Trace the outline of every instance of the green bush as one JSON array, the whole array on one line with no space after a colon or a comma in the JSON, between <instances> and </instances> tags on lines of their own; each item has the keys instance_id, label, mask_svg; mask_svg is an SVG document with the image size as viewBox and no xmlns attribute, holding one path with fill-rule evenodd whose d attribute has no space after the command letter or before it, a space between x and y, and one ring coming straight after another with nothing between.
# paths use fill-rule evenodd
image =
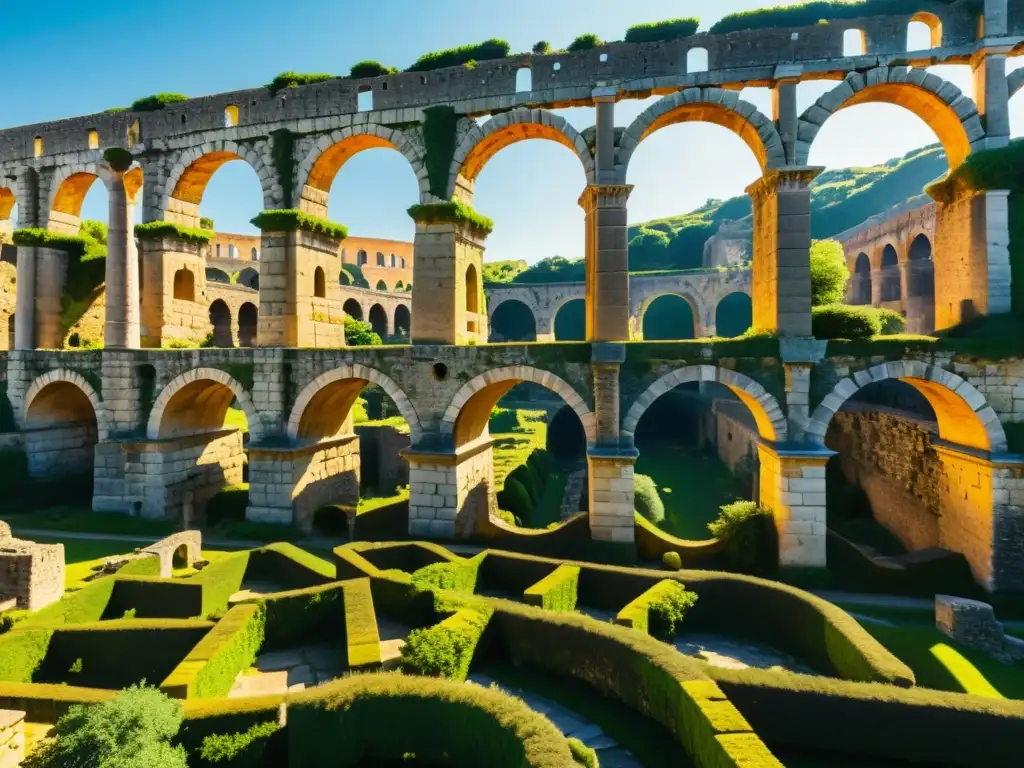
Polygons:
<instances>
[{"instance_id":1,"label":"green bush","mask_svg":"<svg viewBox=\"0 0 1024 768\"><path fill-rule=\"evenodd\" d=\"M682 567L682 563L680 555L674 551L668 551L663 554L662 559L663 567L668 570L679 571Z\"/></svg>"},{"instance_id":2,"label":"green bush","mask_svg":"<svg viewBox=\"0 0 1024 768\"><path fill-rule=\"evenodd\" d=\"M586 33L578 36L566 49L570 52L575 52L593 49L604 44L602 40L595 34L591 33Z\"/></svg>"},{"instance_id":3,"label":"green bush","mask_svg":"<svg viewBox=\"0 0 1024 768\"><path fill-rule=\"evenodd\" d=\"M527 492L530 498L531 504L531 509L536 506L540 499L542 490L538 485L538 479L536 475L527 464L520 464L512 470L506 478L506 482L512 480L521 484Z\"/></svg>"},{"instance_id":4,"label":"green bush","mask_svg":"<svg viewBox=\"0 0 1024 768\"><path fill-rule=\"evenodd\" d=\"M0 681L30 683L37 670L42 664L47 654L53 634L52 630L24 628L0 635Z\"/></svg>"},{"instance_id":5,"label":"green bush","mask_svg":"<svg viewBox=\"0 0 1024 768\"><path fill-rule=\"evenodd\" d=\"M881 318L872 307L851 306L835 304L812 308L812 332L816 339L864 339L881 334Z\"/></svg>"},{"instance_id":6,"label":"green bush","mask_svg":"<svg viewBox=\"0 0 1024 768\"><path fill-rule=\"evenodd\" d=\"M697 595L686 590L680 582L670 582L673 586L660 594L648 604L650 633L665 640L674 637L687 613L697 601Z\"/></svg>"},{"instance_id":7,"label":"green bush","mask_svg":"<svg viewBox=\"0 0 1024 768\"><path fill-rule=\"evenodd\" d=\"M252 725L248 730L236 733L222 733L210 734L202 740L199 755L201 759L210 765L228 764L236 768L262 768L269 765L284 765L284 755L273 754L274 742L284 742L283 736L287 736L283 726L276 722L268 721Z\"/></svg>"},{"instance_id":8,"label":"green bush","mask_svg":"<svg viewBox=\"0 0 1024 768\"><path fill-rule=\"evenodd\" d=\"M100 579L89 583L86 587L66 595L60 600L34 613L22 625L54 625L87 623L99 621L104 615L115 585L115 579Z\"/></svg>"},{"instance_id":9,"label":"green bush","mask_svg":"<svg viewBox=\"0 0 1024 768\"><path fill-rule=\"evenodd\" d=\"M425 54L405 71L414 72L429 71L447 67L464 65L470 62L493 60L505 58L509 55L511 48L507 41L492 38L481 43L468 45Z\"/></svg>"},{"instance_id":10,"label":"green bush","mask_svg":"<svg viewBox=\"0 0 1024 768\"><path fill-rule=\"evenodd\" d=\"M495 407L489 418L488 426L490 434L498 434L522 431L522 426L518 410L514 409L510 409Z\"/></svg>"},{"instance_id":11,"label":"green bush","mask_svg":"<svg viewBox=\"0 0 1024 768\"><path fill-rule=\"evenodd\" d=\"M492 233L494 226L493 220L479 213L470 206L460 200L454 200L449 202L426 204L417 204L410 207L407 212L412 219L419 223L447 223L464 224L481 234L486 235Z\"/></svg>"},{"instance_id":12,"label":"green bush","mask_svg":"<svg viewBox=\"0 0 1024 768\"><path fill-rule=\"evenodd\" d=\"M27 768L76 768L88 766L107 768L186 768L186 754L183 747L170 745L183 722L183 709L181 703L168 698L155 689L138 685L124 690L113 700L99 704L73 706L56 724L53 738L39 744L23 765Z\"/></svg>"},{"instance_id":13,"label":"green bush","mask_svg":"<svg viewBox=\"0 0 1024 768\"><path fill-rule=\"evenodd\" d=\"M413 629L401 651L401 667L406 673L433 677L443 677L455 680L465 680L477 645L490 619L491 613L486 604L460 610L438 624L430 627Z\"/></svg>"},{"instance_id":14,"label":"green bush","mask_svg":"<svg viewBox=\"0 0 1024 768\"><path fill-rule=\"evenodd\" d=\"M208 244L212 239L215 233L211 229L186 227L172 222L164 221L154 221L136 225L134 229L135 235L139 240L157 240L165 238L175 238L183 241L201 245Z\"/></svg>"},{"instance_id":15,"label":"green bush","mask_svg":"<svg viewBox=\"0 0 1024 768\"><path fill-rule=\"evenodd\" d=\"M549 42L545 40L541 40L534 44L531 50L534 55L547 55L551 50L551 46Z\"/></svg>"},{"instance_id":16,"label":"green bush","mask_svg":"<svg viewBox=\"0 0 1024 768\"><path fill-rule=\"evenodd\" d=\"M383 342L379 334L376 333L369 322L357 320L347 315L344 317L344 332L347 346L381 346Z\"/></svg>"},{"instance_id":17,"label":"green bush","mask_svg":"<svg viewBox=\"0 0 1024 768\"><path fill-rule=\"evenodd\" d=\"M546 483L551 473L555 468L555 460L551 453L545 449L541 448L536 448L529 456L527 460L528 464L533 470L542 483Z\"/></svg>"},{"instance_id":18,"label":"green bush","mask_svg":"<svg viewBox=\"0 0 1024 768\"><path fill-rule=\"evenodd\" d=\"M325 642L343 635L345 630L342 589L338 582L273 594L261 600L265 613L264 648L269 651L281 649L300 642Z\"/></svg>"},{"instance_id":19,"label":"green bush","mask_svg":"<svg viewBox=\"0 0 1024 768\"><path fill-rule=\"evenodd\" d=\"M585 768L599 768L599 764L597 754L595 750L587 746L580 740L571 736L567 742L574 761L579 765Z\"/></svg>"},{"instance_id":20,"label":"green bush","mask_svg":"<svg viewBox=\"0 0 1024 768\"><path fill-rule=\"evenodd\" d=\"M273 93L286 88L292 88L336 79L335 75L323 73L299 73L291 71L287 71L278 75L269 83L265 87Z\"/></svg>"},{"instance_id":21,"label":"green bush","mask_svg":"<svg viewBox=\"0 0 1024 768\"><path fill-rule=\"evenodd\" d=\"M249 503L249 483L244 483L239 485L227 486L210 499L205 510L207 525L217 525L224 522L240 522L245 520L245 513Z\"/></svg>"},{"instance_id":22,"label":"green bush","mask_svg":"<svg viewBox=\"0 0 1024 768\"><path fill-rule=\"evenodd\" d=\"M276 210L265 210L252 219L251 223L260 230L265 232L292 231L300 230L340 240L346 239L348 232L347 227L320 217L295 209L280 209Z\"/></svg>"},{"instance_id":23,"label":"green bush","mask_svg":"<svg viewBox=\"0 0 1024 768\"><path fill-rule=\"evenodd\" d=\"M507 477L502 491L497 494L497 503L500 509L511 513L517 518L521 520L529 519L533 512L533 503L529 493L522 483L511 477Z\"/></svg>"},{"instance_id":24,"label":"green bush","mask_svg":"<svg viewBox=\"0 0 1024 768\"><path fill-rule=\"evenodd\" d=\"M808 26L831 20L858 18L881 14L912 14L921 11L923 4L917 0L866 0L862 2L849 2L845 0L817 0L798 5L766 8L729 14L711 26L709 32L715 35L738 31L780 27ZM948 0L936 0L935 4L940 6L949 5Z\"/></svg>"},{"instance_id":25,"label":"green bush","mask_svg":"<svg viewBox=\"0 0 1024 768\"><path fill-rule=\"evenodd\" d=\"M350 70L350 78L366 78L397 74L397 68L385 66L374 60L364 60L353 65Z\"/></svg>"},{"instance_id":26,"label":"green bush","mask_svg":"<svg viewBox=\"0 0 1024 768\"><path fill-rule=\"evenodd\" d=\"M724 556L731 570L751 574L771 574L777 571L777 537L772 512L751 501L738 501L721 507L718 518L707 525L712 535L724 541Z\"/></svg>"},{"instance_id":27,"label":"green bush","mask_svg":"<svg viewBox=\"0 0 1024 768\"><path fill-rule=\"evenodd\" d=\"M893 335L902 333L905 327L905 317L898 312L890 309L882 308L875 308L880 321L880 333L883 335Z\"/></svg>"},{"instance_id":28,"label":"green bush","mask_svg":"<svg viewBox=\"0 0 1024 768\"><path fill-rule=\"evenodd\" d=\"M818 240L812 244L810 255L812 306L820 306L840 303L843 299L849 277L849 272L843 247L837 240Z\"/></svg>"},{"instance_id":29,"label":"green bush","mask_svg":"<svg viewBox=\"0 0 1024 768\"><path fill-rule=\"evenodd\" d=\"M417 591L451 590L468 594L472 594L476 591L480 567L484 560L482 554L467 560L462 559L436 563L431 564L418 569L412 574L412 585Z\"/></svg>"},{"instance_id":30,"label":"green bush","mask_svg":"<svg viewBox=\"0 0 1024 768\"><path fill-rule=\"evenodd\" d=\"M184 94L166 93L161 93L142 98L137 100L132 103L130 109L134 111L140 111L145 112L162 110L168 105L186 101L190 98Z\"/></svg>"},{"instance_id":31,"label":"green bush","mask_svg":"<svg viewBox=\"0 0 1024 768\"><path fill-rule=\"evenodd\" d=\"M563 564L524 591L523 598L525 603L558 612L572 612L576 606L580 570L578 566Z\"/></svg>"},{"instance_id":32,"label":"green bush","mask_svg":"<svg viewBox=\"0 0 1024 768\"><path fill-rule=\"evenodd\" d=\"M249 561L250 552L236 552L215 561L193 576L189 577L186 581L202 585L202 616L210 616L224 609L227 605L230 597L240 589Z\"/></svg>"},{"instance_id":33,"label":"green bush","mask_svg":"<svg viewBox=\"0 0 1024 768\"><path fill-rule=\"evenodd\" d=\"M635 474L634 479L635 509L647 520L656 525L665 518L665 510L656 485L651 477L640 474Z\"/></svg>"},{"instance_id":34,"label":"green bush","mask_svg":"<svg viewBox=\"0 0 1024 768\"><path fill-rule=\"evenodd\" d=\"M207 217L200 217L200 224L199 228L204 230L215 231L215 223L213 218Z\"/></svg>"},{"instance_id":35,"label":"green bush","mask_svg":"<svg viewBox=\"0 0 1024 768\"><path fill-rule=\"evenodd\" d=\"M630 43L644 43L664 41L691 36L695 34L699 25L699 18L677 18L663 21L637 24L626 29L625 42Z\"/></svg>"}]
</instances>

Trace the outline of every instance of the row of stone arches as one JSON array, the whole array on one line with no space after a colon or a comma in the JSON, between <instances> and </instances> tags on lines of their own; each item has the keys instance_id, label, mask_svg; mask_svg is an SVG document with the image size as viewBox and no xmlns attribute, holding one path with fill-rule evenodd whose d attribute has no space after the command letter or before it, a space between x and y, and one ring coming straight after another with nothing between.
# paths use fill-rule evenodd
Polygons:
<instances>
[{"instance_id":1,"label":"row of stone arches","mask_svg":"<svg viewBox=\"0 0 1024 768\"><path fill-rule=\"evenodd\" d=\"M402 303L396 304L392 315L389 319L387 311L381 303L373 303L365 312L362 304L354 298L350 298L344 301L343 308L345 314L356 320L369 322L373 331L384 338L394 335L403 335L408 338L411 328L411 312L408 306Z\"/></svg>"}]
</instances>

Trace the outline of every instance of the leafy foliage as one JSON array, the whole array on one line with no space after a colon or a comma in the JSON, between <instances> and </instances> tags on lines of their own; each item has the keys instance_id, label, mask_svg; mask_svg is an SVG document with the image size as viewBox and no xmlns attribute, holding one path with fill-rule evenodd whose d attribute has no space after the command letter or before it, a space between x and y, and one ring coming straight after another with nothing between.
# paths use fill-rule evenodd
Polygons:
<instances>
[{"instance_id":1,"label":"leafy foliage","mask_svg":"<svg viewBox=\"0 0 1024 768\"><path fill-rule=\"evenodd\" d=\"M142 98L133 102L130 109L134 111L140 111L145 112L161 110L168 105L186 101L190 98L184 94L166 93L160 93L154 95Z\"/></svg>"},{"instance_id":2,"label":"leafy foliage","mask_svg":"<svg viewBox=\"0 0 1024 768\"><path fill-rule=\"evenodd\" d=\"M711 34L724 34L730 32L776 27L807 26L830 20L857 18L879 14L891 14L914 13L927 9L928 4L917 0L865 0L861 2L846 0L816 0L799 5L766 8L730 14L713 24L709 30ZM932 0L931 5L942 6L950 4L953 0Z\"/></svg>"},{"instance_id":3,"label":"leafy foliage","mask_svg":"<svg viewBox=\"0 0 1024 768\"><path fill-rule=\"evenodd\" d=\"M575 763L586 768L599 768L598 758L596 751L577 738L572 737L566 740Z\"/></svg>"},{"instance_id":4,"label":"leafy foliage","mask_svg":"<svg viewBox=\"0 0 1024 768\"><path fill-rule=\"evenodd\" d=\"M208 244L213 238L214 233L210 229L186 227L169 221L154 221L136 225L134 231L137 238L141 240L157 240L165 238L175 238L183 241L201 245Z\"/></svg>"},{"instance_id":5,"label":"leafy foliage","mask_svg":"<svg viewBox=\"0 0 1024 768\"><path fill-rule=\"evenodd\" d=\"M348 232L345 226L297 209L288 209L284 210L265 210L251 220L252 224L263 231L291 231L300 230L341 240L347 237Z\"/></svg>"},{"instance_id":6,"label":"leafy foliage","mask_svg":"<svg viewBox=\"0 0 1024 768\"><path fill-rule=\"evenodd\" d=\"M501 59L509 55L511 48L508 42L500 39L492 38L481 43L468 45L425 54L418 59L405 71L414 72L423 72L448 67L464 65L470 62Z\"/></svg>"},{"instance_id":7,"label":"leafy foliage","mask_svg":"<svg viewBox=\"0 0 1024 768\"><path fill-rule=\"evenodd\" d=\"M447 191L450 168L456 148L456 135L458 119L453 107L445 105L426 108L423 112L423 136L426 153L425 162L431 194L439 198L445 199L449 196Z\"/></svg>"},{"instance_id":8,"label":"leafy foliage","mask_svg":"<svg viewBox=\"0 0 1024 768\"><path fill-rule=\"evenodd\" d=\"M279 74L269 83L265 87L273 93L275 93L285 88L292 88L326 81L336 79L335 75L323 73L299 73L292 71L288 71Z\"/></svg>"},{"instance_id":9,"label":"leafy foliage","mask_svg":"<svg viewBox=\"0 0 1024 768\"><path fill-rule=\"evenodd\" d=\"M533 512L533 503L527 490L521 482L510 476L505 481L502 491L497 494L497 502L500 509L511 513L520 520L528 519Z\"/></svg>"},{"instance_id":10,"label":"leafy foliage","mask_svg":"<svg viewBox=\"0 0 1024 768\"><path fill-rule=\"evenodd\" d=\"M350 70L350 77L355 78L365 78L392 75L398 72L397 68L392 67L388 67L374 60L364 60L353 65Z\"/></svg>"},{"instance_id":11,"label":"leafy foliage","mask_svg":"<svg viewBox=\"0 0 1024 768\"><path fill-rule=\"evenodd\" d=\"M603 45L603 41L595 34L591 33L586 33L578 36L566 49L570 52L575 52L593 49L599 46Z\"/></svg>"},{"instance_id":12,"label":"leafy foliage","mask_svg":"<svg viewBox=\"0 0 1024 768\"><path fill-rule=\"evenodd\" d=\"M556 612L571 612L576 608L580 570L578 566L562 564L548 575L525 590L523 594L523 599L525 603L538 606Z\"/></svg>"},{"instance_id":13,"label":"leafy foliage","mask_svg":"<svg viewBox=\"0 0 1024 768\"><path fill-rule=\"evenodd\" d=\"M438 624L430 627L413 629L401 651L401 664L403 671L412 674L461 680L465 679L476 647L490 618L491 612L487 607L478 609L468 608L461 610Z\"/></svg>"},{"instance_id":14,"label":"leafy foliage","mask_svg":"<svg viewBox=\"0 0 1024 768\"><path fill-rule=\"evenodd\" d=\"M812 307L840 303L843 299L849 276L844 250L839 242L834 240L820 240L812 244L810 256Z\"/></svg>"},{"instance_id":15,"label":"leafy foliage","mask_svg":"<svg viewBox=\"0 0 1024 768\"><path fill-rule=\"evenodd\" d=\"M508 261L485 262L483 265L483 281L485 284L490 283L507 283L512 282L515 277L526 270L528 267L526 260L506 260Z\"/></svg>"},{"instance_id":16,"label":"leafy foliage","mask_svg":"<svg viewBox=\"0 0 1024 768\"><path fill-rule=\"evenodd\" d=\"M690 36L696 33L700 20L696 18L677 18L663 21L637 24L626 29L625 42L630 43L641 43L665 41Z\"/></svg>"},{"instance_id":17,"label":"leafy foliage","mask_svg":"<svg viewBox=\"0 0 1024 768\"><path fill-rule=\"evenodd\" d=\"M676 571L682 569L682 564L681 557L678 552L672 551L667 551L662 556L662 564L665 569Z\"/></svg>"},{"instance_id":18,"label":"leafy foliage","mask_svg":"<svg viewBox=\"0 0 1024 768\"><path fill-rule=\"evenodd\" d=\"M480 233L487 234L493 231L494 225L493 220L479 213L467 204L459 200L446 201L448 202L429 204L417 204L410 207L407 212L413 220L419 223L449 223L465 224Z\"/></svg>"},{"instance_id":19,"label":"leafy foliage","mask_svg":"<svg viewBox=\"0 0 1024 768\"><path fill-rule=\"evenodd\" d=\"M725 541L725 555L731 569L742 573L759 574L772 574L777 566L777 540L772 512L751 501L738 501L721 507L719 517L707 525L712 535Z\"/></svg>"},{"instance_id":20,"label":"leafy foliage","mask_svg":"<svg viewBox=\"0 0 1024 768\"><path fill-rule=\"evenodd\" d=\"M551 50L551 44L545 40L541 40L534 44L532 48L532 52L537 55L547 55Z\"/></svg>"},{"instance_id":21,"label":"leafy foliage","mask_svg":"<svg viewBox=\"0 0 1024 768\"><path fill-rule=\"evenodd\" d=\"M383 343L380 335L375 332L369 322L357 320L347 315L344 320L344 329L346 344L350 346L379 346Z\"/></svg>"},{"instance_id":22,"label":"leafy foliage","mask_svg":"<svg viewBox=\"0 0 1024 768\"><path fill-rule=\"evenodd\" d=\"M643 517L652 523L657 524L661 522L665 516L664 506L656 485L651 477L641 474L634 474L634 480L635 508Z\"/></svg>"},{"instance_id":23,"label":"leafy foliage","mask_svg":"<svg viewBox=\"0 0 1024 768\"><path fill-rule=\"evenodd\" d=\"M276 722L269 721L255 724L243 732L209 734L202 739L199 756L208 763L215 765L223 763L238 766L250 765L254 768L267 764L264 757L268 741L282 730L283 726Z\"/></svg>"},{"instance_id":24,"label":"leafy foliage","mask_svg":"<svg viewBox=\"0 0 1024 768\"><path fill-rule=\"evenodd\" d=\"M26 768L79 768L83 766L97 766L103 768L186 768L186 755L184 747L170 745L184 720L181 702L166 697L154 688L138 685L124 690L113 700L99 704L73 706L55 725L55 738L42 742L25 762Z\"/></svg>"},{"instance_id":25,"label":"leafy foliage","mask_svg":"<svg viewBox=\"0 0 1024 768\"><path fill-rule=\"evenodd\" d=\"M666 583L666 589L660 591L656 598L648 604L649 618L649 628L652 635L665 639L671 639L679 630L680 626L688 611L693 607L697 600L697 595L693 592L687 591L681 583L675 581Z\"/></svg>"},{"instance_id":26,"label":"leafy foliage","mask_svg":"<svg viewBox=\"0 0 1024 768\"><path fill-rule=\"evenodd\" d=\"M901 333L904 326L904 318L898 313L891 310L866 306L854 306L835 304L812 308L812 331L815 337L821 339L864 339L883 334L888 335Z\"/></svg>"},{"instance_id":27,"label":"leafy foliage","mask_svg":"<svg viewBox=\"0 0 1024 768\"><path fill-rule=\"evenodd\" d=\"M200 217L200 229L213 231L215 228L215 223L213 219L209 217Z\"/></svg>"}]
</instances>

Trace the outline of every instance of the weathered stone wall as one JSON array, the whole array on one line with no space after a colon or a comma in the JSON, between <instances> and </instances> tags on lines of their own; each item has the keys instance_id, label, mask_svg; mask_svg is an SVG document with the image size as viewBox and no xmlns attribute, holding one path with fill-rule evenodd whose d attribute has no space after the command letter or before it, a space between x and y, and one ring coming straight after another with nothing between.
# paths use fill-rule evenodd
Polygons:
<instances>
[{"instance_id":1,"label":"weathered stone wall","mask_svg":"<svg viewBox=\"0 0 1024 768\"><path fill-rule=\"evenodd\" d=\"M747 409L742 403L715 399L712 406L717 454L722 461L734 474L745 469L749 471L753 469L751 465L757 462L756 444L758 439L756 427L749 423L750 417L741 413L739 409Z\"/></svg>"},{"instance_id":2,"label":"weathered stone wall","mask_svg":"<svg viewBox=\"0 0 1024 768\"><path fill-rule=\"evenodd\" d=\"M27 610L38 610L60 599L64 592L64 544L53 544L45 545L13 538L7 529L0 531L0 603L11 599L15 599L17 608Z\"/></svg>"},{"instance_id":3,"label":"weathered stone wall","mask_svg":"<svg viewBox=\"0 0 1024 768\"><path fill-rule=\"evenodd\" d=\"M409 432L389 425L358 425L354 428L360 439L360 452L362 464L361 480L363 485L377 490L385 496L395 489L408 484L409 480L408 464L401 453L411 446L411 438Z\"/></svg>"},{"instance_id":4,"label":"weathered stone wall","mask_svg":"<svg viewBox=\"0 0 1024 768\"><path fill-rule=\"evenodd\" d=\"M28 430L24 434L24 445L28 460L28 469L30 477L37 479L55 478L92 473L94 468L94 451L97 441L97 424L93 422Z\"/></svg>"}]
</instances>

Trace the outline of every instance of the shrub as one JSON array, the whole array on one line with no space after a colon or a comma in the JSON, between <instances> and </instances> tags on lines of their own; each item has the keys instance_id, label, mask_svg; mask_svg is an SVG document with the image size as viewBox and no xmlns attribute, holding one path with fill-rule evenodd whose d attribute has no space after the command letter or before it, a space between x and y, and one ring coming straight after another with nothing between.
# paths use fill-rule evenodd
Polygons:
<instances>
[{"instance_id":1,"label":"shrub","mask_svg":"<svg viewBox=\"0 0 1024 768\"><path fill-rule=\"evenodd\" d=\"M489 234L493 231L494 225L493 220L479 213L467 204L459 200L448 201L448 202L432 204L419 204L411 206L407 211L409 216L418 223L449 223L464 224L482 234Z\"/></svg>"},{"instance_id":2,"label":"shrub","mask_svg":"<svg viewBox=\"0 0 1024 768\"><path fill-rule=\"evenodd\" d=\"M424 54L406 71L413 72L429 71L447 67L458 66L471 62L500 59L507 57L510 53L511 47L507 41L493 38L480 43Z\"/></svg>"},{"instance_id":3,"label":"shrub","mask_svg":"<svg viewBox=\"0 0 1024 768\"><path fill-rule=\"evenodd\" d=\"M183 722L183 709L181 703L168 698L155 689L139 685L124 690L113 700L99 704L73 706L55 725L55 737L38 746L25 763L26 768L75 768L79 766L96 766L124 768L147 768L154 765L163 768L186 768L186 755L184 747L170 745Z\"/></svg>"},{"instance_id":4,"label":"shrub","mask_svg":"<svg viewBox=\"0 0 1024 768\"><path fill-rule=\"evenodd\" d=\"M186 101L190 98L184 94L166 93L161 93L142 98L137 100L132 103L130 109L134 111L141 111L145 112L161 110L168 105Z\"/></svg>"},{"instance_id":5,"label":"shrub","mask_svg":"<svg viewBox=\"0 0 1024 768\"><path fill-rule=\"evenodd\" d=\"M347 315L344 317L344 332L347 346L379 346L383 343L380 335L373 331L371 324L365 321L357 320Z\"/></svg>"},{"instance_id":6,"label":"shrub","mask_svg":"<svg viewBox=\"0 0 1024 768\"><path fill-rule=\"evenodd\" d=\"M200 224L199 228L204 230L208 230L212 231L215 230L215 223L213 218L207 217L200 217Z\"/></svg>"},{"instance_id":7,"label":"shrub","mask_svg":"<svg viewBox=\"0 0 1024 768\"><path fill-rule=\"evenodd\" d=\"M246 767L257 768L268 765L284 764L280 762L269 762L268 752L272 749L271 744L275 736L283 733L283 726L276 722L268 721L252 725L247 731L232 733L222 733L210 734L203 738L200 748L200 758L212 765L225 763L238 768Z\"/></svg>"},{"instance_id":8,"label":"shrub","mask_svg":"<svg viewBox=\"0 0 1024 768\"><path fill-rule=\"evenodd\" d=\"M366 60L357 63L352 66L350 70L350 77L355 78L366 78L397 74L397 68L385 66L374 60Z\"/></svg>"},{"instance_id":9,"label":"shrub","mask_svg":"<svg viewBox=\"0 0 1024 768\"><path fill-rule=\"evenodd\" d=\"M226 521L235 522L245 521L245 513L249 503L249 484L245 483L239 485L227 486L210 499L205 510L207 524L216 525Z\"/></svg>"},{"instance_id":10,"label":"shrub","mask_svg":"<svg viewBox=\"0 0 1024 768\"><path fill-rule=\"evenodd\" d=\"M495 407L489 418L488 426L491 434L509 433L523 430L518 410Z\"/></svg>"},{"instance_id":11,"label":"shrub","mask_svg":"<svg viewBox=\"0 0 1024 768\"><path fill-rule=\"evenodd\" d=\"M626 29L625 42L630 43L641 43L665 41L690 36L695 34L699 25L699 18L677 18L663 21L637 24Z\"/></svg>"},{"instance_id":12,"label":"shrub","mask_svg":"<svg viewBox=\"0 0 1024 768\"><path fill-rule=\"evenodd\" d=\"M648 606L650 631L654 636L665 639L670 639L676 634L686 614L697 601L697 595L686 590L680 582L668 582L672 586L662 591Z\"/></svg>"},{"instance_id":13,"label":"shrub","mask_svg":"<svg viewBox=\"0 0 1024 768\"><path fill-rule=\"evenodd\" d=\"M588 33L577 36L567 48L568 52L575 52L587 50L603 45L603 41L595 34Z\"/></svg>"},{"instance_id":14,"label":"shrub","mask_svg":"<svg viewBox=\"0 0 1024 768\"><path fill-rule=\"evenodd\" d=\"M322 82L335 79L335 75L323 73L299 73L291 71L287 71L278 75L269 83L265 87L273 93L285 88L290 88Z\"/></svg>"},{"instance_id":15,"label":"shrub","mask_svg":"<svg viewBox=\"0 0 1024 768\"><path fill-rule=\"evenodd\" d=\"M837 304L812 308L812 332L817 339L863 339L878 335L881 331L881 319L871 307L850 306Z\"/></svg>"},{"instance_id":16,"label":"shrub","mask_svg":"<svg viewBox=\"0 0 1024 768\"><path fill-rule=\"evenodd\" d=\"M412 575L412 584L417 591L450 590L470 594L475 592L478 578L479 568L482 562L482 557L478 556L467 560L458 560L435 563L423 567L415 571Z\"/></svg>"},{"instance_id":17,"label":"shrub","mask_svg":"<svg viewBox=\"0 0 1024 768\"><path fill-rule=\"evenodd\" d=\"M296 209L277 209L275 210L265 210L252 219L251 223L262 231L293 231L300 230L340 240L347 238L347 227L328 220Z\"/></svg>"},{"instance_id":18,"label":"shrub","mask_svg":"<svg viewBox=\"0 0 1024 768\"><path fill-rule=\"evenodd\" d=\"M724 556L731 569L742 573L759 574L770 574L775 572L777 565L777 539L772 512L751 501L738 501L721 507L718 518L707 525L711 534L725 542Z\"/></svg>"},{"instance_id":19,"label":"shrub","mask_svg":"<svg viewBox=\"0 0 1024 768\"><path fill-rule=\"evenodd\" d=\"M812 306L820 306L840 303L843 299L849 276L844 250L841 244L834 240L819 240L812 244L810 255Z\"/></svg>"},{"instance_id":20,"label":"shrub","mask_svg":"<svg viewBox=\"0 0 1024 768\"><path fill-rule=\"evenodd\" d=\"M566 740L574 761L585 768L599 768L598 758L595 750L589 747L577 738L572 737Z\"/></svg>"},{"instance_id":21,"label":"shrub","mask_svg":"<svg viewBox=\"0 0 1024 768\"><path fill-rule=\"evenodd\" d=\"M529 519L533 511L533 505L530 495L521 482L511 477L507 477L502 491L497 494L497 502L500 509L511 513L520 520Z\"/></svg>"},{"instance_id":22,"label":"shrub","mask_svg":"<svg viewBox=\"0 0 1024 768\"><path fill-rule=\"evenodd\" d=\"M656 525L664 519L665 512L663 503L653 479L646 475L636 474L634 478L635 508L644 518Z\"/></svg>"},{"instance_id":23,"label":"shrub","mask_svg":"<svg viewBox=\"0 0 1024 768\"><path fill-rule=\"evenodd\" d=\"M549 610L560 612L571 612L576 608L580 567L563 564L542 579L525 590L523 594L524 602Z\"/></svg>"},{"instance_id":24,"label":"shrub","mask_svg":"<svg viewBox=\"0 0 1024 768\"><path fill-rule=\"evenodd\" d=\"M542 483L546 483L547 479L555 467L555 461L553 456L548 450L541 448L536 448L529 456L527 460L528 465L532 468Z\"/></svg>"},{"instance_id":25,"label":"shrub","mask_svg":"<svg viewBox=\"0 0 1024 768\"><path fill-rule=\"evenodd\" d=\"M413 629L401 651L401 664L403 671L412 674L434 677L444 677L456 680L465 680L477 645L490 619L491 613L487 606L462 609L438 624L430 627Z\"/></svg>"},{"instance_id":26,"label":"shrub","mask_svg":"<svg viewBox=\"0 0 1024 768\"><path fill-rule=\"evenodd\" d=\"M545 55L549 53L551 49L551 46L549 42L545 40L541 40L534 44L532 48L532 52L537 55Z\"/></svg>"},{"instance_id":27,"label":"shrub","mask_svg":"<svg viewBox=\"0 0 1024 768\"><path fill-rule=\"evenodd\" d=\"M506 478L506 482L510 479L520 483L525 489L530 497L531 505L531 509L536 506L540 499L541 495L541 490L538 486L538 479L534 473L527 464L520 464L512 470Z\"/></svg>"},{"instance_id":28,"label":"shrub","mask_svg":"<svg viewBox=\"0 0 1024 768\"><path fill-rule=\"evenodd\" d=\"M679 571L682 567L682 563L680 555L674 551L664 552L662 559L662 563L664 568L668 570Z\"/></svg>"},{"instance_id":29,"label":"shrub","mask_svg":"<svg viewBox=\"0 0 1024 768\"><path fill-rule=\"evenodd\" d=\"M879 318L881 327L880 334L885 335L901 334L905 327L905 317L898 312L890 309L882 308L874 308Z\"/></svg>"}]
</instances>

